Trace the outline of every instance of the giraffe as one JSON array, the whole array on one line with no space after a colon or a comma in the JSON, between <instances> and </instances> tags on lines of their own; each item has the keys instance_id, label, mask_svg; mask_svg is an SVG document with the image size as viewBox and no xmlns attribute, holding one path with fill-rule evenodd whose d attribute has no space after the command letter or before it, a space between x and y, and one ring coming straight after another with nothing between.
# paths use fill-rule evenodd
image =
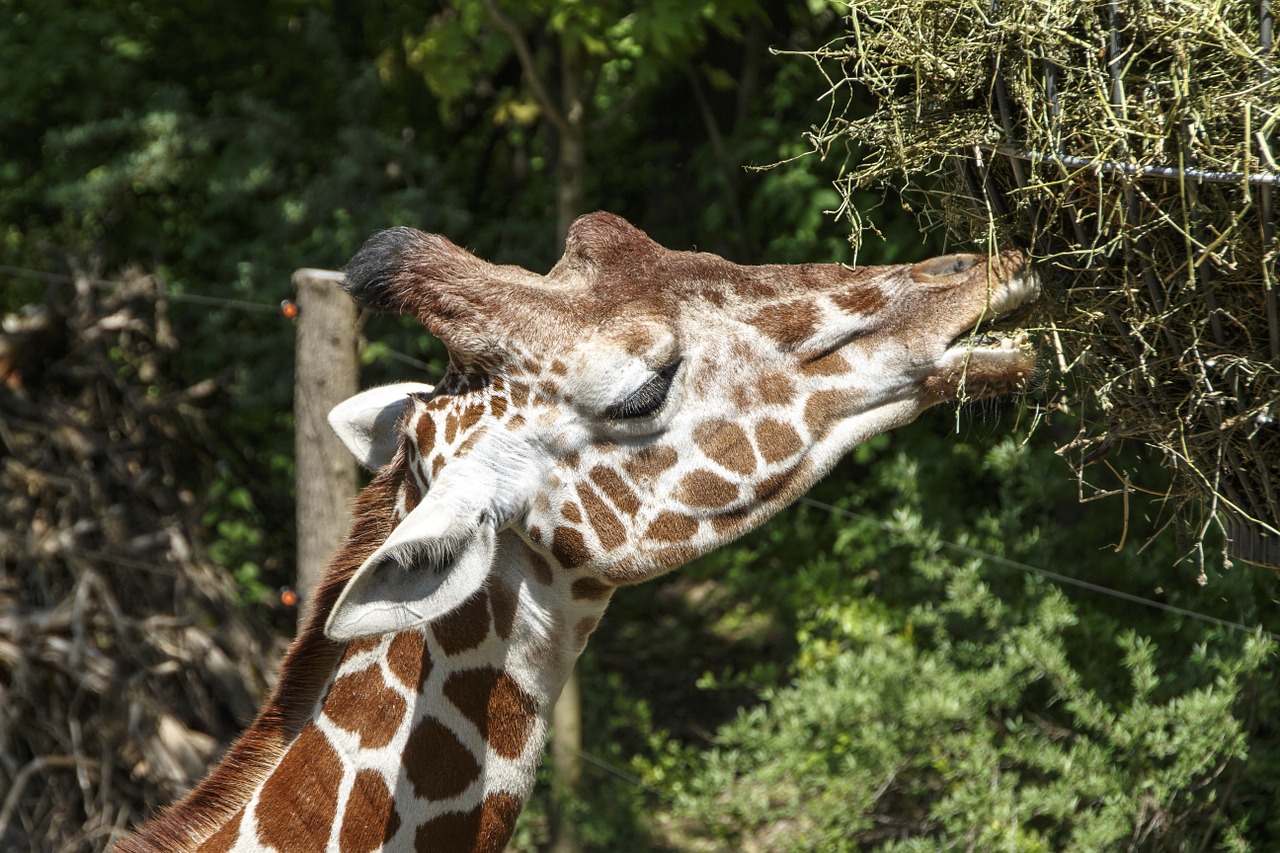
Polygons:
<instances>
[{"instance_id":1,"label":"giraffe","mask_svg":"<svg viewBox=\"0 0 1280 853\"><path fill-rule=\"evenodd\" d=\"M369 309L411 314L447 346L451 364L437 387L411 382L368 390L333 409L331 424L358 459L376 473L357 499L354 524L312 600L304 629L288 652L273 696L216 768L192 792L117 845L119 851L499 851L505 846L535 777L552 705L616 589L661 575L750 530L804 493L849 449L945 400L1012 393L1032 374L1036 359L1024 336L975 332L1036 297L1038 283L1022 254L950 255L914 264L864 268L830 264L741 266L711 254L668 250L616 215L595 212L573 223L562 258L546 276L485 262L444 238L401 227L375 234L348 264L345 287Z\"/></svg>"}]
</instances>

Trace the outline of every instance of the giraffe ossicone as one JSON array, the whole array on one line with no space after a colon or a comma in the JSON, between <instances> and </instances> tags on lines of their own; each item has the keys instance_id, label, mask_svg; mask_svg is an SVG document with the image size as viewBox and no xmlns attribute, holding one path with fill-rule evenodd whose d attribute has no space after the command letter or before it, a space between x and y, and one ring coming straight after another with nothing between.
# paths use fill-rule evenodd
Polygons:
<instances>
[{"instance_id":1,"label":"giraffe ossicone","mask_svg":"<svg viewBox=\"0 0 1280 853\"><path fill-rule=\"evenodd\" d=\"M948 399L1009 394L1031 377L1036 360L1023 335L991 332L991 324L1037 296L1037 282L1022 254L956 255L896 266L785 265L741 266L709 254L667 250L620 218L599 212L573 223L562 259L545 276L480 260L442 237L399 227L374 236L347 266L347 290L367 307L411 314L448 347L451 366L437 386L406 383L365 391L333 410L330 423L358 459L377 473L359 497L353 530L326 573L268 704L225 759L198 787L119 846L124 851L398 850L497 851L504 847L533 784L552 705L616 588L657 576L737 537L799 497L852 447Z\"/></svg>"}]
</instances>

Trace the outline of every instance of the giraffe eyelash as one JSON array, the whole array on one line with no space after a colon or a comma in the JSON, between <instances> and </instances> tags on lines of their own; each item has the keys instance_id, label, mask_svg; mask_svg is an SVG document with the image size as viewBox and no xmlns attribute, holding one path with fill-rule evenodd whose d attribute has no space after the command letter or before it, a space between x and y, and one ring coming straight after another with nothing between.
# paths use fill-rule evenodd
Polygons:
<instances>
[{"instance_id":1,"label":"giraffe eyelash","mask_svg":"<svg viewBox=\"0 0 1280 853\"><path fill-rule=\"evenodd\" d=\"M683 360L679 359L655 373L645 384L621 401L607 408L604 412L605 417L614 420L622 420L646 417L655 414L666 402L671 386Z\"/></svg>"}]
</instances>

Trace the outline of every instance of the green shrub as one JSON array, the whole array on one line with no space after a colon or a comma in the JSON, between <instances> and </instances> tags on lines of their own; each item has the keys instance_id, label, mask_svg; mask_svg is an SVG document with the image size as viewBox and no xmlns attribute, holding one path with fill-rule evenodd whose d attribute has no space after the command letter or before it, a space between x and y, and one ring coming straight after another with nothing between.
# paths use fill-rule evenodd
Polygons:
<instances>
[{"instance_id":1,"label":"green shrub","mask_svg":"<svg viewBox=\"0 0 1280 853\"><path fill-rule=\"evenodd\" d=\"M838 472L819 495L846 509L798 508L759 536L752 589L769 588L781 607L795 607L797 648L788 673L716 734L716 747L702 753L652 733L649 753L635 760L649 783L676 795L679 820L663 822L664 843L683 849L837 850L852 849L933 850L1268 849L1280 839L1270 811L1280 766L1275 759L1275 644L1270 634L1216 624L1052 581L1037 568L1238 623L1258 624L1275 580L1251 569L1212 573L1204 590L1171 567L1178 561L1168 537L1114 549L1124 532L1114 504L1081 513L1075 503L1074 480L1047 448L945 435L951 425L941 416L878 444ZM797 562L770 570L769 538L789 541ZM1133 518L1160 511L1132 496ZM841 532L813 544L814 532L834 523Z\"/></svg>"}]
</instances>

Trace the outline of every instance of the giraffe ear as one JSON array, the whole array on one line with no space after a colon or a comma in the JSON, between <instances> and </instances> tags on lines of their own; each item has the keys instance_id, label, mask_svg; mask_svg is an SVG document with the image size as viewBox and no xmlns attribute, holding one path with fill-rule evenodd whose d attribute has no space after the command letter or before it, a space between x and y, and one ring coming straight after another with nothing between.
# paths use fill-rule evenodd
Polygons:
<instances>
[{"instance_id":1,"label":"giraffe ear","mask_svg":"<svg viewBox=\"0 0 1280 853\"><path fill-rule=\"evenodd\" d=\"M387 539L354 574L338 598L326 622L325 633L331 640L346 641L360 637L401 631L424 624L457 608L479 589L487 579L494 558L496 535L492 522L484 521L472 525L450 515L435 502L425 501L406 516Z\"/></svg>"},{"instance_id":2,"label":"giraffe ear","mask_svg":"<svg viewBox=\"0 0 1280 853\"><path fill-rule=\"evenodd\" d=\"M360 463L371 469L382 467L392 460L399 445L399 436L394 429L413 395L432 394L432 386L421 383L405 382L376 387L359 393L337 405L328 414L329 425Z\"/></svg>"}]
</instances>

